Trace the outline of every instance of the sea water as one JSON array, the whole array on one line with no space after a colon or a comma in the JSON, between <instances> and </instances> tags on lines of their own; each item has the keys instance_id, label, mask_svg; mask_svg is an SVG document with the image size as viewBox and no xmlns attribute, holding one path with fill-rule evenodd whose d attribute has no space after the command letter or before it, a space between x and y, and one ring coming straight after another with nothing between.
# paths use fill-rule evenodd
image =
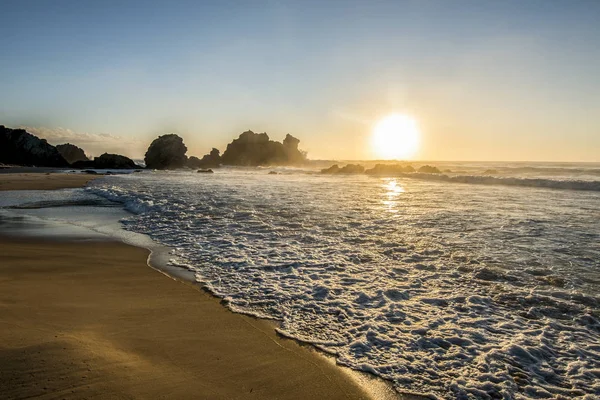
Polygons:
<instances>
[{"instance_id":1,"label":"sea water","mask_svg":"<svg viewBox=\"0 0 600 400\"><path fill-rule=\"evenodd\" d=\"M234 311L277 320L280 334L310 343L335 356L338 363L391 380L398 391L425 394L441 398L597 398L600 394L600 164L457 164L439 166L448 171L441 175L409 174L398 177L374 177L363 175L324 175L304 169L278 169L279 175L269 174L269 169L221 168L211 175L191 172L158 172L106 177L93 182L84 195L119 203L131 213L120 220L126 230L149 235L153 240L171 248L171 264L193 271L196 280L222 299Z\"/></svg>"}]
</instances>

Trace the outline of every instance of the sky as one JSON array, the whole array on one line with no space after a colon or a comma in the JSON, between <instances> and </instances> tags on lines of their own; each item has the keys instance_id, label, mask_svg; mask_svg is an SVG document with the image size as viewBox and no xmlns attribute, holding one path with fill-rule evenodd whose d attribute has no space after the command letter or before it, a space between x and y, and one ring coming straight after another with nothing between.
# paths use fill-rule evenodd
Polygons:
<instances>
[{"instance_id":1,"label":"sky","mask_svg":"<svg viewBox=\"0 0 600 400\"><path fill-rule=\"evenodd\" d=\"M0 123L10 127L23 127L55 144L72 142L93 156L109 151L140 159L151 141L160 134L176 133L183 137L190 155L202 156L214 146L223 151L228 143L246 129L268 133L272 139L282 140L288 132L301 140L300 146L313 159L378 159L370 144L374 125L382 118L393 113L407 114L416 120L421 134L420 147L414 158L424 160L531 161L600 161L600 0L462 1L458 0L364 1L123 1L3 0L0 4Z\"/></svg>"}]
</instances>

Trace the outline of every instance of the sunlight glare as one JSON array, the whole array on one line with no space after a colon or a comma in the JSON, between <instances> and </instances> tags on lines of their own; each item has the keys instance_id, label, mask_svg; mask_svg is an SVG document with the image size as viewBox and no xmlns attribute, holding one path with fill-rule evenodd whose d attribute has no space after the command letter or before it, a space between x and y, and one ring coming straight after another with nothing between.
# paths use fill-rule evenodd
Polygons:
<instances>
[{"instance_id":1,"label":"sunlight glare","mask_svg":"<svg viewBox=\"0 0 600 400\"><path fill-rule=\"evenodd\" d=\"M373 149L377 157L384 159L409 159L415 155L419 146L420 133L415 119L409 116L401 114L392 114L382 119L374 126L372 136L372 143Z\"/></svg>"}]
</instances>

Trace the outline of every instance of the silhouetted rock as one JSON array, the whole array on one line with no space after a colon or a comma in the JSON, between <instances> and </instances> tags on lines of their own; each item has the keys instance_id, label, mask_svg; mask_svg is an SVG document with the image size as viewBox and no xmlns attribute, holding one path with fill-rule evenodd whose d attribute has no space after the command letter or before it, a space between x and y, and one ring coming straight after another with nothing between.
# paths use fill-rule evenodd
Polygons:
<instances>
[{"instance_id":1,"label":"silhouetted rock","mask_svg":"<svg viewBox=\"0 0 600 400\"><path fill-rule=\"evenodd\" d=\"M170 169L181 168L185 166L187 161L186 153L187 149L183 142L182 138L175 134L166 134L159 137L153 141L146 152L144 160L147 168L156 169Z\"/></svg>"},{"instance_id":2,"label":"silhouetted rock","mask_svg":"<svg viewBox=\"0 0 600 400\"><path fill-rule=\"evenodd\" d=\"M226 165L249 166L274 165L282 165L297 164L302 162L306 159L306 155L298 150L299 140L288 134L283 143L270 140L266 133L255 133L251 131L246 131L236 139L229 143L221 159L222 164Z\"/></svg>"},{"instance_id":3,"label":"silhouetted rock","mask_svg":"<svg viewBox=\"0 0 600 400\"><path fill-rule=\"evenodd\" d=\"M411 165L404 166L397 164L376 164L373 168L365 171L365 173L369 175L388 176L392 176L407 173L415 172L415 169Z\"/></svg>"},{"instance_id":4,"label":"silhouetted rock","mask_svg":"<svg viewBox=\"0 0 600 400\"><path fill-rule=\"evenodd\" d=\"M70 165L53 145L48 144L46 140L38 138L22 129L10 129L0 124L0 162L6 164L10 164L26 166L67 167Z\"/></svg>"},{"instance_id":5,"label":"silhouetted rock","mask_svg":"<svg viewBox=\"0 0 600 400\"><path fill-rule=\"evenodd\" d=\"M335 164L328 168L326 168L321 170L321 173L326 174L334 174L338 173L340 169L338 165L336 164Z\"/></svg>"},{"instance_id":6,"label":"silhouetted rock","mask_svg":"<svg viewBox=\"0 0 600 400\"><path fill-rule=\"evenodd\" d=\"M439 174L442 172L436 167L428 165L424 165L418 169L418 172L423 173Z\"/></svg>"},{"instance_id":7,"label":"silhouetted rock","mask_svg":"<svg viewBox=\"0 0 600 400\"><path fill-rule=\"evenodd\" d=\"M57 144L56 148L66 161L70 164L72 164L78 161L89 161L89 158L85 154L83 150L77 146L69 143L58 145Z\"/></svg>"},{"instance_id":8,"label":"silhouetted rock","mask_svg":"<svg viewBox=\"0 0 600 400\"><path fill-rule=\"evenodd\" d=\"M211 169L201 169L196 172L200 173L213 173L215 172Z\"/></svg>"},{"instance_id":9,"label":"silhouetted rock","mask_svg":"<svg viewBox=\"0 0 600 400\"><path fill-rule=\"evenodd\" d=\"M97 169L135 169L140 168L134 161L127 157L120 155L104 153L100 156L95 158L94 160L86 161L78 161L72 164L72 167L76 168Z\"/></svg>"},{"instance_id":10,"label":"silhouetted rock","mask_svg":"<svg viewBox=\"0 0 600 400\"><path fill-rule=\"evenodd\" d=\"M202 159L198 159L197 157L193 156L189 157L186 165L190 168L216 168L220 167L221 163L221 158L219 149L213 148L209 154L204 155Z\"/></svg>"},{"instance_id":11,"label":"silhouetted rock","mask_svg":"<svg viewBox=\"0 0 600 400\"><path fill-rule=\"evenodd\" d=\"M329 174L362 174L365 170L362 165L354 164L348 164L341 168L336 164L326 169L322 169L320 173Z\"/></svg>"},{"instance_id":12,"label":"silhouetted rock","mask_svg":"<svg viewBox=\"0 0 600 400\"><path fill-rule=\"evenodd\" d=\"M347 165L341 168L338 173L345 174L359 174L364 173L365 169L362 165L354 164L347 164Z\"/></svg>"},{"instance_id":13,"label":"silhouetted rock","mask_svg":"<svg viewBox=\"0 0 600 400\"><path fill-rule=\"evenodd\" d=\"M191 156L187 158L186 166L193 169L200 168L201 166L201 159L198 159L200 158L193 156Z\"/></svg>"},{"instance_id":14,"label":"silhouetted rock","mask_svg":"<svg viewBox=\"0 0 600 400\"><path fill-rule=\"evenodd\" d=\"M99 174L96 171L92 170L84 170L81 172L88 174L95 174L93 175Z\"/></svg>"},{"instance_id":15,"label":"silhouetted rock","mask_svg":"<svg viewBox=\"0 0 600 400\"><path fill-rule=\"evenodd\" d=\"M275 171L269 171L269 173L267 174L272 175L279 175L279 173Z\"/></svg>"}]
</instances>

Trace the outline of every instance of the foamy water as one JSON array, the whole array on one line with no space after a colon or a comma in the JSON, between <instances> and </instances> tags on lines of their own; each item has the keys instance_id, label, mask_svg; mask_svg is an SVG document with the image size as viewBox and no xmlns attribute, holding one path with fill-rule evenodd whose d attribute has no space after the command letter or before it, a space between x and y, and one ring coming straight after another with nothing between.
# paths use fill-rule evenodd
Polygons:
<instances>
[{"instance_id":1,"label":"foamy water","mask_svg":"<svg viewBox=\"0 0 600 400\"><path fill-rule=\"evenodd\" d=\"M597 398L600 394L600 191L593 189L600 179L599 165L495 165L486 173L490 165L452 164L449 179L421 174L391 178L363 176L330 176L283 168L280 175L267 175L268 169L219 169L214 175L189 172L160 172L108 177L95 181L84 196L80 190L44 201L52 203L104 205L106 199L118 202L133 213L121 220L128 231L146 234L173 249L172 263L193 271L197 280L224 299L232 310L280 321L280 334L313 344L336 356L339 363L389 379L399 391L426 394L442 398Z\"/></svg>"},{"instance_id":2,"label":"foamy water","mask_svg":"<svg viewBox=\"0 0 600 400\"><path fill-rule=\"evenodd\" d=\"M225 300L232 310L281 321L280 333L313 344L337 357L339 363L391 380L399 391L429 394L444 398L593 398L600 395L600 194L599 190L575 190L558 183L555 190L525 186L471 185L424 177L379 178L364 176L326 176L290 170L278 175L267 175L267 170L222 169L212 175L187 172L139 174L96 181L89 192L124 204L134 215L122 222L128 230L144 233L174 249L174 263L194 271L196 279ZM562 176L554 178L546 176L514 176L509 179L542 179L560 182L582 179ZM586 176L594 186L594 168Z\"/></svg>"}]
</instances>

